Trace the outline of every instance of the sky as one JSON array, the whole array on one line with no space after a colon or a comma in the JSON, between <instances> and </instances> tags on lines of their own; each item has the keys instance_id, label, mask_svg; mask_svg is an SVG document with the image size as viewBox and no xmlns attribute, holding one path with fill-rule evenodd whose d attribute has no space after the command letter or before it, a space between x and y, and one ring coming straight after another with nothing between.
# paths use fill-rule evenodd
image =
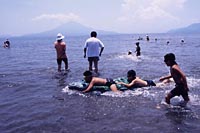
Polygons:
<instances>
[{"instance_id":1,"label":"sky","mask_svg":"<svg viewBox=\"0 0 200 133\"><path fill-rule=\"evenodd\" d=\"M86 26L92 27L93 29L102 30L113 31L121 33L162 33L175 28L179 28L187 26L193 23L200 23L200 10L199 6L200 4L200 0L0 0L0 35L21 35L41 32L50 30L55 28L65 23L73 21L80 23Z\"/></svg>"}]
</instances>

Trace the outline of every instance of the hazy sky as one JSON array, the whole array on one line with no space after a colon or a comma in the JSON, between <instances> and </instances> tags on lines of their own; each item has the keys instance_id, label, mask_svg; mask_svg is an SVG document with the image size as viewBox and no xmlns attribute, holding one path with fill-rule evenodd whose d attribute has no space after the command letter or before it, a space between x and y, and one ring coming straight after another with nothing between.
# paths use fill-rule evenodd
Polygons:
<instances>
[{"instance_id":1,"label":"hazy sky","mask_svg":"<svg viewBox=\"0 0 200 133\"><path fill-rule=\"evenodd\" d=\"M35 33L52 29L64 23L71 21L75 21L87 26L89 26L95 29L114 31L125 33L150 33L165 32L171 29L180 27L187 26L192 23L200 22L200 0L0 0L0 35L4 34L9 35L20 35L30 33Z\"/></svg>"}]
</instances>

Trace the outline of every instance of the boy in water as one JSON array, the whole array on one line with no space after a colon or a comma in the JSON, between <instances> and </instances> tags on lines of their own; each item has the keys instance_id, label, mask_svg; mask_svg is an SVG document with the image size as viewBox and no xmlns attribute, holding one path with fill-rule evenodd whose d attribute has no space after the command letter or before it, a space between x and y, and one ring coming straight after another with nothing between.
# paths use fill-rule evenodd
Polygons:
<instances>
[{"instance_id":1,"label":"boy in water","mask_svg":"<svg viewBox=\"0 0 200 133\"><path fill-rule=\"evenodd\" d=\"M57 54L57 59L58 69L59 73L61 70L61 66L62 60L65 64L65 69L66 71L70 70L68 68L68 59L66 53L66 43L63 41L64 37L61 33L58 33L57 37L56 42L54 42L55 47Z\"/></svg>"},{"instance_id":2,"label":"boy in water","mask_svg":"<svg viewBox=\"0 0 200 133\"><path fill-rule=\"evenodd\" d=\"M140 49L139 42L136 42L136 49L135 53L136 51L136 56L140 56L141 54Z\"/></svg>"},{"instance_id":3,"label":"boy in water","mask_svg":"<svg viewBox=\"0 0 200 133\"><path fill-rule=\"evenodd\" d=\"M127 73L128 82L130 82L128 84L123 82L118 82L118 84L121 84L127 87L128 88L142 87L151 86L156 86L156 84L151 80L143 80L138 77L136 77L136 72L133 70L129 70Z\"/></svg>"},{"instance_id":4,"label":"boy in water","mask_svg":"<svg viewBox=\"0 0 200 133\"><path fill-rule=\"evenodd\" d=\"M189 100L188 92L189 90L187 84L186 77L184 73L182 71L178 65L175 60L175 55L173 53L169 53L164 56L164 61L166 64L166 65L170 67L170 71L171 75L164 77L160 78L160 81L162 81L166 79L173 78L174 82L176 83L175 88L168 93L166 97L165 96L166 103L170 104L170 99L174 97L175 96L180 96L180 94L183 98L186 104Z\"/></svg>"},{"instance_id":5,"label":"boy in water","mask_svg":"<svg viewBox=\"0 0 200 133\"><path fill-rule=\"evenodd\" d=\"M87 92L91 90L94 85L97 86L108 86L112 91L116 92L120 92L117 88L115 82L114 83L113 79L108 78L106 79L95 77L93 77L92 72L88 71L86 71L83 73L85 81L90 84L89 85L83 92Z\"/></svg>"}]
</instances>

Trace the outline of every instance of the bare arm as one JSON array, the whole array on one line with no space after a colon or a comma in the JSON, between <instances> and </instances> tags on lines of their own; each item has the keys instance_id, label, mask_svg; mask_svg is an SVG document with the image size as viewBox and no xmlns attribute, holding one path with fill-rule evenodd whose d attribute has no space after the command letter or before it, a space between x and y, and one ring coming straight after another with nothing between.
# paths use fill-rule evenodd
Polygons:
<instances>
[{"instance_id":1,"label":"bare arm","mask_svg":"<svg viewBox=\"0 0 200 133\"><path fill-rule=\"evenodd\" d=\"M162 81L166 79L172 78L172 75L167 75L169 76L162 77L158 80Z\"/></svg>"},{"instance_id":2,"label":"bare arm","mask_svg":"<svg viewBox=\"0 0 200 133\"><path fill-rule=\"evenodd\" d=\"M104 49L104 47L102 47L100 52L99 55L100 57Z\"/></svg>"},{"instance_id":3,"label":"bare arm","mask_svg":"<svg viewBox=\"0 0 200 133\"><path fill-rule=\"evenodd\" d=\"M84 48L84 58L86 58L86 50L88 49Z\"/></svg>"},{"instance_id":4,"label":"bare arm","mask_svg":"<svg viewBox=\"0 0 200 133\"><path fill-rule=\"evenodd\" d=\"M90 83L88 87L87 86L86 90L82 91L84 92L87 92L91 90L95 83L95 82L94 78Z\"/></svg>"},{"instance_id":5,"label":"bare arm","mask_svg":"<svg viewBox=\"0 0 200 133\"><path fill-rule=\"evenodd\" d=\"M128 88L132 87L135 83L134 79L132 82L128 84L123 82L117 82L117 84L121 84Z\"/></svg>"}]
</instances>

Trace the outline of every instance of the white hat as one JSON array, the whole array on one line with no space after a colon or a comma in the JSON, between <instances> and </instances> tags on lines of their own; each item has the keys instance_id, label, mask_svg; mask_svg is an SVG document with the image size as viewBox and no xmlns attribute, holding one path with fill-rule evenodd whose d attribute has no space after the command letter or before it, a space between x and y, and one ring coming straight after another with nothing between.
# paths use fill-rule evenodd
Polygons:
<instances>
[{"instance_id":1,"label":"white hat","mask_svg":"<svg viewBox=\"0 0 200 133\"><path fill-rule=\"evenodd\" d=\"M60 33L58 33L57 36L56 40L60 40L64 39L64 36Z\"/></svg>"}]
</instances>

